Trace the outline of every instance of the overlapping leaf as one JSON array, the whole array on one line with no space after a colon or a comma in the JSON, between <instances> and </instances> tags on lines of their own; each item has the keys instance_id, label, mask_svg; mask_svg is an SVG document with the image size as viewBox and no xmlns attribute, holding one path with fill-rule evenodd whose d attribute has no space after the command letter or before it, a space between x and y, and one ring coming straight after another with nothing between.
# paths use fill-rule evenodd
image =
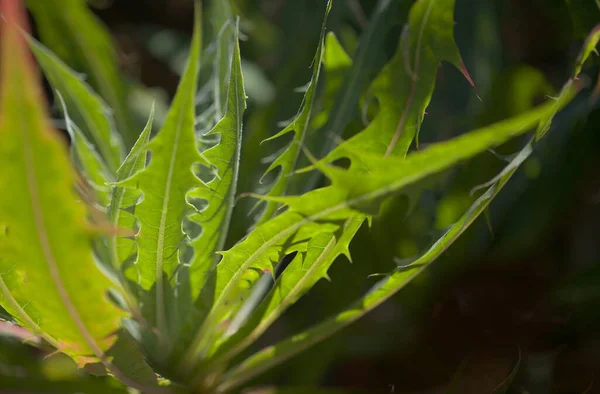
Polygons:
<instances>
[{"instance_id":1,"label":"overlapping leaf","mask_svg":"<svg viewBox=\"0 0 600 394\"><path fill-rule=\"evenodd\" d=\"M196 300L193 313L187 320L187 326L179 345L186 345L200 337L202 323L212 303L215 267L219 259L217 252L222 250L229 227L232 210L234 205L241 147L243 113L246 107L246 99L241 68L241 61L237 33L234 36L234 48L227 94L227 103L224 116L208 134L219 136L219 143L202 154L213 164L213 179L189 194L188 198L203 201L206 206L203 210L190 216L190 220L201 225L202 233L190 242L194 252L189 277L192 299ZM178 353L188 349L180 347Z\"/></svg>"},{"instance_id":2,"label":"overlapping leaf","mask_svg":"<svg viewBox=\"0 0 600 394\"><path fill-rule=\"evenodd\" d=\"M383 158L379 156L363 155L363 160L368 160L371 173L367 174L360 172L321 165L320 169L332 180L333 185L297 197L264 197L288 205L288 210L271 220L259 226L242 241L223 254L223 259L217 267L214 305L207 320L212 332L228 317L231 311L230 307L236 300L244 286L244 275L250 271L273 270L273 264L286 254L306 251L310 240L318 233L334 233L339 230L345 219L357 217L358 211L383 198L470 157L503 143L515 136L524 133L536 125L543 116L554 110L554 103L550 102L520 116L472 132L450 141L434 145L426 150L409 155L406 159L393 157ZM194 347L200 355L208 351L210 340L209 336L204 336Z\"/></svg>"},{"instance_id":3,"label":"overlapping leaf","mask_svg":"<svg viewBox=\"0 0 600 394\"><path fill-rule=\"evenodd\" d=\"M197 148L194 129L195 121L195 96L201 48L201 31L199 11L196 16L196 24L187 66L166 119L159 133L149 143L147 148L152 158L148 166L120 184L125 187L139 189L143 194L143 201L136 206L136 216L141 226L135 237L138 250L136 262L136 269L139 274L138 282L142 290L146 292L143 302L144 317L148 326L157 329L159 351L153 350L165 358L170 350L171 332L167 321L178 323L178 317L169 318L168 314L177 312L168 308L167 298L171 293L176 281L175 272L180 265L179 250L185 235L182 228L182 220L195 209L185 198L191 190L204 185L193 171L200 163L209 165L208 161L201 156ZM151 344L157 338L151 332L148 337Z\"/></svg>"},{"instance_id":4,"label":"overlapping leaf","mask_svg":"<svg viewBox=\"0 0 600 394\"><path fill-rule=\"evenodd\" d=\"M278 168L280 169L279 176L271 186L267 195L274 196L280 196L285 194L289 177L295 169L296 163L299 157L304 140L310 128L314 102L316 98L317 85L321 71L327 18L331 9L332 2L328 1L317 49L313 62L313 71L311 79L308 83L301 107L299 112L289 125L272 137L266 140L268 141L277 138L292 132L294 133L292 141L282 154L275 159L268 168L265 174L266 175ZM258 223L263 223L273 217L277 208L277 203L267 201L262 216Z\"/></svg>"},{"instance_id":5,"label":"overlapping leaf","mask_svg":"<svg viewBox=\"0 0 600 394\"><path fill-rule=\"evenodd\" d=\"M413 5L410 11L409 22L404 31L395 55L379 74L371 86L371 93L379 102L379 112L365 130L339 145L325 157L324 162L331 162L344 157L350 158L354 169L366 169L360 153L364 152L369 154L404 156L418 132L435 86L436 71L441 61L448 61L460 70L471 84L473 84L466 70L453 37L454 16L454 0L420 0Z\"/></svg>"},{"instance_id":6,"label":"overlapping leaf","mask_svg":"<svg viewBox=\"0 0 600 394\"><path fill-rule=\"evenodd\" d=\"M556 113L572 100L577 89L575 82L579 74L575 72L564 86L559 97L543 106L512 119L491 126L488 130L497 136L511 130L521 133L524 128L528 129L538 123L538 131L535 137L519 151L497 177L484 185L486 190L473 204L457 222L453 225L428 249L417 259L407 267L402 267L378 281L370 291L346 309L308 330L270 347L265 348L233 369L223 377L219 390L225 392L240 385L244 382L326 338L355 321L388 299L421 273L447 249L474 221L488 206L532 152L535 142L544 135L539 135L539 130L547 131ZM405 163L411 162L413 158L425 154L430 150L447 144L460 143L459 151L467 147L459 141L478 137L474 132L445 143L439 144L420 153L416 153L408 156ZM586 44L578 59L578 64L583 63L592 50ZM381 159L378 164L369 163L369 168L377 168L386 162L390 163L389 159ZM338 178L338 182L352 182L352 179Z\"/></svg>"},{"instance_id":7,"label":"overlapping leaf","mask_svg":"<svg viewBox=\"0 0 600 394\"><path fill-rule=\"evenodd\" d=\"M346 128L353 119L358 108L360 95L367 86L373 73L377 71L384 62L384 45L386 34L390 28L404 19L405 11L408 4L400 1L388 0L378 0L367 26L361 37L357 48L352 60L352 65L345 76L341 88L336 96L335 103L327 122L323 128L325 135L319 151L323 155L327 154L343 135ZM314 178L310 185L314 187Z\"/></svg>"},{"instance_id":8,"label":"overlapping leaf","mask_svg":"<svg viewBox=\"0 0 600 394\"><path fill-rule=\"evenodd\" d=\"M321 279L328 278L327 272L333 263L340 255L345 255L350 261L349 244L365 219L365 215L360 214L347 220L338 233L319 233L309 240L305 252L298 253L277 280L274 287L253 313L246 324L230 338L226 337L216 345L217 353L214 357L213 363L218 364L233 357L252 343L286 310L308 291Z\"/></svg>"},{"instance_id":9,"label":"overlapping leaf","mask_svg":"<svg viewBox=\"0 0 600 394\"><path fill-rule=\"evenodd\" d=\"M109 223L116 229L133 232L135 228L135 216L127 210L135 207L140 197L140 193L136 188L123 186L119 184L144 169L146 165L147 145L152 127L154 116L154 109L152 109L147 123L141 134L122 164L117 171L116 178L116 183L112 190L110 204L108 208L108 213ZM112 255L112 264L119 269L126 260L134 255L136 250L130 235L120 236L116 233L111 236L109 243ZM140 278L137 273L129 278L137 282Z\"/></svg>"}]
</instances>

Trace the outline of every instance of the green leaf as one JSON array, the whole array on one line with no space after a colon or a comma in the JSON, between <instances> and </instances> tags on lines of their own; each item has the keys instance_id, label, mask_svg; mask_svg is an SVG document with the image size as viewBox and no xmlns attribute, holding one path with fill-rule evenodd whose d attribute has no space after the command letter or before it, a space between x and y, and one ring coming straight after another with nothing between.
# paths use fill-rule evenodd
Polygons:
<instances>
[{"instance_id":1,"label":"green leaf","mask_svg":"<svg viewBox=\"0 0 600 394\"><path fill-rule=\"evenodd\" d=\"M188 318L187 329L181 340L180 345L189 345L212 304L212 273L219 260L218 252L223 249L229 226L233 207L235 203L237 178L238 177L241 146L243 114L246 107L246 98L241 67L241 61L237 32L234 35L234 50L231 62L229 83L225 115L207 135L220 135L219 144L203 152L204 157L213 164L213 179L189 193L188 199L205 201L206 208L189 216L190 220L202 226L202 232L198 237L191 240L190 244L194 251L189 276L192 300L198 299L194 306L195 310L191 318ZM183 354L188 349L180 346L179 351Z\"/></svg>"},{"instance_id":2,"label":"green leaf","mask_svg":"<svg viewBox=\"0 0 600 394\"><path fill-rule=\"evenodd\" d=\"M147 122L141 134L122 164L117 171L116 183L112 189L111 202L109 206L108 213L110 223L114 228L133 231L135 222L135 217L126 210L135 206L139 199L140 193L134 188L121 186L119 183L133 176L146 167L146 162L147 146L152 128L154 117L154 108L152 108ZM134 250L133 242L123 242L124 238L114 235L114 262L119 266L135 253ZM137 281L137 274L135 277Z\"/></svg>"},{"instance_id":3,"label":"green leaf","mask_svg":"<svg viewBox=\"0 0 600 394\"><path fill-rule=\"evenodd\" d=\"M108 31L88 8L85 0L28 0L27 4L35 19L37 28L43 41L59 58L63 60L72 68L87 75L90 85L94 87L113 109L118 131L122 136L127 147L132 146L137 136L137 131L128 109L128 89L120 74L115 47ZM64 95L70 110L74 112L67 98L68 94L56 86ZM85 127L78 123L81 128Z\"/></svg>"},{"instance_id":4,"label":"green leaf","mask_svg":"<svg viewBox=\"0 0 600 394\"><path fill-rule=\"evenodd\" d=\"M119 276L126 302L134 315L139 316L137 304L132 290L128 284L127 280L131 280L137 283L140 278L137 264L126 268L126 262L134 258L137 251L136 245L131 238L135 231L136 219L132 212L140 199L140 193L137 189L120 185L117 183L132 177L138 172L144 169L146 165L147 146L154 118L154 107L152 107L147 123L141 134L122 164L117 171L117 182L112 189L110 203L108 207L108 219L113 231L108 238L107 245L109 252L109 258L112 266Z\"/></svg>"},{"instance_id":5,"label":"green leaf","mask_svg":"<svg viewBox=\"0 0 600 394\"><path fill-rule=\"evenodd\" d=\"M38 100L41 95L25 40L17 27L25 19L17 2L2 2L2 10L7 22L3 22L2 31L0 94L2 106L0 112L0 164L4 172L0 182L0 188L12 191L4 194L0 200L0 273L1 305L25 327L35 333L41 333L49 342L81 363L98 360L115 376L132 387L144 387L131 380L111 363L105 352L114 344L121 320L126 314L115 306L107 297L112 284L100 271L95 263L92 248L93 233L85 221L86 209L74 194L75 174L69 163L65 144L50 127L43 106Z\"/></svg>"},{"instance_id":6,"label":"green leaf","mask_svg":"<svg viewBox=\"0 0 600 394\"><path fill-rule=\"evenodd\" d=\"M110 118L110 110L101 98L93 92L91 88L83 81L82 77L78 75L56 56L34 39L29 38L28 42L38 62L51 84L61 95L60 101L64 101L63 108L67 108L74 123L82 130L85 137L92 142L106 163L109 170L114 174L121 161L122 153L122 144L120 138L113 131Z\"/></svg>"},{"instance_id":7,"label":"green leaf","mask_svg":"<svg viewBox=\"0 0 600 394\"><path fill-rule=\"evenodd\" d=\"M15 35L20 34L10 22L3 25L2 68L2 119L0 134L2 139L0 158L4 172L2 189L12 191L3 195L0 207L3 235L0 241L2 260L3 282L19 305L27 305L43 330L61 342L67 353L77 356L95 355L101 358L103 349L108 348L114 339L111 334L118 328L120 319L123 315L106 297L110 282L100 274L93 260L91 245L92 234L84 221L86 208L78 202L72 190L75 180L68 158L64 142L50 129L43 108L38 102L38 88L35 82L32 65L27 58L23 39ZM12 312L16 311L6 297L2 304ZM27 327L35 332L40 331L34 327ZM62 231L47 231L58 227Z\"/></svg>"},{"instance_id":8,"label":"green leaf","mask_svg":"<svg viewBox=\"0 0 600 394\"><path fill-rule=\"evenodd\" d=\"M536 133L536 138L538 140L544 136L550 128L553 119L556 114L570 99L569 93L573 88L573 86L578 84L578 77L580 74L584 63L595 49L600 39L600 25L598 25L589 33L577 58L573 73L572 74L570 79L564 85L559 95L555 100L556 101L555 110L547 115L541 122ZM591 98L595 98L593 94Z\"/></svg>"},{"instance_id":9,"label":"green leaf","mask_svg":"<svg viewBox=\"0 0 600 394\"><path fill-rule=\"evenodd\" d=\"M487 188L484 192L455 224L450 227L431 247L409 266L400 268L376 283L368 293L343 311L308 330L272 346L263 349L226 374L222 379L220 390L225 391L235 387L328 337L355 321L388 299L421 273L459 237L489 205L524 161L530 156L537 138L533 138L523 149L519 151L505 168L495 178L477 188ZM576 89L572 79L565 84L561 93L561 98L554 103L550 102L515 118L500 122L487 128L489 132L495 130L499 132L519 129L518 123L526 120L526 128L533 126L536 121L541 125L550 123L558 111L573 99ZM390 159L381 159L379 166L369 162L369 168L385 168L381 163L389 162ZM405 162L410 162L412 157L417 157L436 146L421 153L416 153L408 156ZM463 137L454 138L455 143L462 138L473 138L473 132ZM377 178L377 173L369 175ZM337 182L344 182L343 178ZM351 178L345 182L352 182ZM360 185L361 181L355 182Z\"/></svg>"},{"instance_id":10,"label":"green leaf","mask_svg":"<svg viewBox=\"0 0 600 394\"><path fill-rule=\"evenodd\" d=\"M594 27L590 32L584 43L583 47L580 52L577 58L572 77L575 78L579 75L585 62L591 54L591 53L595 51L599 41L600 41L600 24Z\"/></svg>"},{"instance_id":11,"label":"green leaf","mask_svg":"<svg viewBox=\"0 0 600 394\"><path fill-rule=\"evenodd\" d=\"M395 55L376 78L371 87L371 94L375 96L379 103L379 112L365 130L337 146L323 161L330 163L344 157L351 159L353 168L364 168L365 164L360 157L362 152L380 155L405 156L413 140L417 135L434 89L437 69L441 61L448 61L460 70L472 85L474 85L464 65L453 37L454 15L454 0L422 0L415 3L410 11L409 22L404 31Z\"/></svg>"},{"instance_id":12,"label":"green leaf","mask_svg":"<svg viewBox=\"0 0 600 394\"><path fill-rule=\"evenodd\" d=\"M216 0L211 2L210 17L215 49L215 55L213 63L213 69L214 75L212 79L213 83L213 97L215 108L215 118L217 122L221 120L226 112L228 101L228 82L230 73L232 45L234 41L237 27L232 23L232 14L231 5L229 0Z\"/></svg>"},{"instance_id":13,"label":"green leaf","mask_svg":"<svg viewBox=\"0 0 600 394\"><path fill-rule=\"evenodd\" d=\"M361 35L359 44L353 57L353 63L345 77L341 88L336 97L334 106L323 130L328 135L322 136L324 142L319 144L321 156L328 154L338 139L342 137L346 128L353 118L358 108L360 95L375 71L381 66L386 34L391 27L404 19L406 5L402 1L384 0L379 0L376 5L366 28ZM310 187L316 183L316 177L313 177Z\"/></svg>"},{"instance_id":14,"label":"green leaf","mask_svg":"<svg viewBox=\"0 0 600 394\"><path fill-rule=\"evenodd\" d=\"M356 215L355 217L348 219L338 234L326 233L317 234L308 242L306 252L299 252L289 265L278 278L274 287L252 314L249 321L235 334L228 332L221 342L216 344L217 353L209 363L218 364L231 359L251 344L257 340L276 319L301 297L305 294L322 278L328 279L327 272L337 257L343 254L350 260L349 246L351 241L365 219L365 215Z\"/></svg>"},{"instance_id":15,"label":"green leaf","mask_svg":"<svg viewBox=\"0 0 600 394\"><path fill-rule=\"evenodd\" d=\"M138 284L145 293L143 301L144 307L143 311L148 331L146 338L146 345L152 356L164 361L171 349L172 334L176 329L175 325L180 323L176 308L169 309L167 303L178 281L175 272L180 265L179 250L185 235L182 229L182 221L195 208L187 201L187 196L190 191L204 185L193 171L200 164L211 165L208 161L201 156L196 145L195 132L195 99L201 50L201 32L200 9L196 10L196 19L194 33L187 65L167 117L160 131L149 143L147 148L151 155L151 160L147 167L121 183L120 186L136 188L143 193L143 201L137 205L135 214L140 224L140 229L135 237L138 252L135 264L139 273ZM156 335L153 328L157 329Z\"/></svg>"},{"instance_id":16,"label":"green leaf","mask_svg":"<svg viewBox=\"0 0 600 394\"><path fill-rule=\"evenodd\" d=\"M267 194L270 196L280 196L285 194L289 177L295 170L296 164L300 154L300 150L311 124L311 118L316 95L317 84L320 76L326 27L327 18L331 9L332 2L328 1L322 26L319 42L316 53L313 60L313 72L305 93L300 111L287 127L275 135L266 140L268 141L280 137L294 131L293 138L291 142L281 155L274 160L265 172L265 176L276 169L280 168L280 173ZM278 203L267 201L262 215L258 223L261 224L274 216Z\"/></svg>"},{"instance_id":17,"label":"green leaf","mask_svg":"<svg viewBox=\"0 0 600 394\"><path fill-rule=\"evenodd\" d=\"M258 227L254 232L269 230L270 239L263 233L253 238L254 233L226 253L222 264L229 263L226 259L235 253L244 253L244 259L237 255L240 265L229 265L229 286L233 288L240 271L265 264L259 259L268 247L281 242L281 238L293 234L296 239L287 242L296 246L300 241L295 231L302 235L303 225L316 225L315 221L327 219L335 220L356 215L355 210L368 202L377 200L488 149L506 142L510 138L523 133L535 126L542 118L554 110L554 103L550 102L518 116L483 128L442 143L434 144L428 149L410 154L405 158L369 156L368 164L372 171L368 174L351 170L346 171L331 167L319 166L332 180L334 185L297 197L284 197L277 200L288 204L288 211L262 226ZM454 225L424 254L407 268L397 271L378 282L368 294L344 311L309 330L279 344L265 349L250 358L224 376L221 389L228 390L327 337L354 321L386 300L421 272L451 244L485 208L518 167L514 165L484 193L464 216ZM290 221L280 228L278 221L286 218ZM527 157L528 152L519 156L520 161ZM573 96L575 90L570 90L569 97ZM292 215L298 215L295 222ZM234 267L238 269L234 276Z\"/></svg>"},{"instance_id":18,"label":"green leaf","mask_svg":"<svg viewBox=\"0 0 600 394\"><path fill-rule=\"evenodd\" d=\"M345 77L352 65L352 58L346 52L333 32L328 32L326 36L323 54L324 79L325 81L323 90L323 109L312 119L312 128L318 129L324 126L327 122L335 105L335 98L338 92L342 87L343 81Z\"/></svg>"}]
</instances>

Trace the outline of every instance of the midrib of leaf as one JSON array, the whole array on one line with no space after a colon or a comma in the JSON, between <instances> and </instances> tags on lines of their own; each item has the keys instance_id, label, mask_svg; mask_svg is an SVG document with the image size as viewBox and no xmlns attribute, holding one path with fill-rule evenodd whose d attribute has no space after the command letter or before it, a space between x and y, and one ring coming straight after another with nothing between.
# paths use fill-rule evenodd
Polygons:
<instances>
[{"instance_id":1,"label":"midrib of leaf","mask_svg":"<svg viewBox=\"0 0 600 394\"><path fill-rule=\"evenodd\" d=\"M85 325L71 300L62 280L58 266L49 243L44 221L44 217L40 206L39 191L37 187L37 179L33 165L34 161L32 149L30 145L26 127L20 127L19 131L22 137L23 145L24 162L26 171L26 182L30 197L29 201L33 212L36 235L40 245L52 279L61 300L80 334L94 354L101 362L113 375L126 384L132 387L147 390L148 388L133 381L112 364L90 333Z\"/></svg>"},{"instance_id":2,"label":"midrib of leaf","mask_svg":"<svg viewBox=\"0 0 600 394\"><path fill-rule=\"evenodd\" d=\"M12 308L17 312L18 316L22 321L26 323L31 330L33 330L33 333L40 336L52 346L58 349L60 348L60 344L54 338L43 332L37 323L35 323L19 303L15 299L2 278L2 275L0 275L0 289L3 295L8 301Z\"/></svg>"},{"instance_id":3,"label":"midrib of leaf","mask_svg":"<svg viewBox=\"0 0 600 394\"><path fill-rule=\"evenodd\" d=\"M241 152L241 139L242 121L243 123L242 115L243 111L240 106L240 100L236 100L236 130L238 133L238 138L235 151L235 158L231 163L239 163ZM226 240L228 233L231 219L233 212L233 203L230 203L222 223L222 229L219 240L217 250L221 250ZM237 182L239 173L238 166L235 166L237 170L234 170L230 189L228 194L229 198L229 201L234 201L237 188ZM237 93L239 90L239 84L237 78L231 78L234 80L235 90ZM238 40L237 25L235 37L236 41L234 45L238 45L237 40ZM231 71L233 73L233 66Z\"/></svg>"},{"instance_id":4,"label":"midrib of leaf","mask_svg":"<svg viewBox=\"0 0 600 394\"><path fill-rule=\"evenodd\" d=\"M422 41L425 29L435 0L431 0L429 3L420 28L417 42L417 46L415 50L415 58L413 70L405 70L409 73L411 80L411 89L404 109L401 118L391 141L386 151L385 156L389 156L393 151L401 135L408 116L409 111L413 103L416 86L418 79L418 70L420 62L420 58L422 47Z\"/></svg>"},{"instance_id":5,"label":"midrib of leaf","mask_svg":"<svg viewBox=\"0 0 600 394\"><path fill-rule=\"evenodd\" d=\"M164 244L164 234L171 188L173 170L177 155L180 133L182 128L181 125L183 111L179 111L178 119L175 137L168 170L160 222L159 227L159 231L156 268L156 293L157 323L159 331L164 335L158 336L163 345L168 349L170 345L166 334L167 328L165 310L164 291L163 274L164 252L163 248ZM189 98L185 98L184 104L187 104Z\"/></svg>"}]
</instances>

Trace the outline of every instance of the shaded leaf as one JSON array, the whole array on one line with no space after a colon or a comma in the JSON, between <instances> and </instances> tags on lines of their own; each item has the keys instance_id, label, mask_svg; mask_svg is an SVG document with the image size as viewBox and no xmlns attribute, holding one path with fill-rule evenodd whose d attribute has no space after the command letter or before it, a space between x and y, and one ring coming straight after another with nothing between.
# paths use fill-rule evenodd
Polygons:
<instances>
[{"instance_id":1,"label":"shaded leaf","mask_svg":"<svg viewBox=\"0 0 600 394\"><path fill-rule=\"evenodd\" d=\"M245 259L237 255L239 261L235 275L230 265L228 286L233 287L241 270L254 266L264 266L264 260L258 260L268 251L267 246L275 248L284 236L302 234L303 225L317 225L316 220L338 220L343 217L354 217L357 208L370 201L375 201L485 150L503 143L513 136L521 134L535 126L543 117L554 110L554 103L550 102L516 117L494 124L442 143L435 144L425 150L408 155L406 159L393 157L385 158L369 156L369 166L372 170L370 174L321 166L326 175L332 179L333 185L298 197L278 198L289 206L288 211L255 230L252 234L225 254L223 263L228 263L229 254L242 253ZM484 193L461 219L454 225L426 252L416 261L379 281L370 292L347 309L324 322L273 347L266 348L250 358L224 376L221 388L226 389L235 387L248 379L327 337L359 318L389 298L420 273L452 243L485 208L519 166L513 165L510 170ZM271 234L283 219L287 218L290 222L275 235ZM252 237L256 232L261 236L260 241ZM303 238L289 244L298 244ZM223 297L231 290L226 288ZM295 222L292 215L298 215ZM570 98L575 93L571 89ZM522 154L520 160L528 155Z\"/></svg>"},{"instance_id":2,"label":"shaded leaf","mask_svg":"<svg viewBox=\"0 0 600 394\"><path fill-rule=\"evenodd\" d=\"M512 385L512 384L520 369L521 361L521 349L519 349L518 358L516 363L511 372L502 383L501 383L493 390L492 394L506 394Z\"/></svg>"},{"instance_id":3,"label":"shaded leaf","mask_svg":"<svg viewBox=\"0 0 600 394\"><path fill-rule=\"evenodd\" d=\"M353 168L367 169L361 157L362 153L405 157L413 140L417 135L434 89L437 69L441 61L448 61L461 71L472 86L473 83L464 65L453 37L454 15L454 0L422 0L415 3L410 11L409 22L404 31L395 55L376 78L370 89L370 93L378 99L379 111L367 128L353 137L337 146L324 160L329 163L344 157L349 158Z\"/></svg>"},{"instance_id":4,"label":"shaded leaf","mask_svg":"<svg viewBox=\"0 0 600 394\"><path fill-rule=\"evenodd\" d=\"M28 0L27 4L35 19L37 28L45 45L72 68L86 75L90 83L108 103L114 112L118 131L122 136L127 147L132 146L136 139L138 134L128 109L128 88L122 78L119 69L116 50L108 31L88 8L85 0ZM71 107L65 93L58 86L54 86L63 93L71 111L76 112ZM78 124L82 129L84 125Z\"/></svg>"},{"instance_id":5,"label":"shaded leaf","mask_svg":"<svg viewBox=\"0 0 600 394\"><path fill-rule=\"evenodd\" d=\"M379 0L376 5L365 30L361 35L359 43L352 60L352 65L345 77L341 88L336 97L334 106L326 124L323 128L324 135L320 136L324 142L319 144L321 157L329 153L332 148L343 135L346 128L351 121L358 108L359 98L373 74L383 63L384 40L387 32L391 27L404 19L406 4L400 1L386 0ZM312 188L316 182L316 177L313 177L313 181L309 183Z\"/></svg>"},{"instance_id":6,"label":"shaded leaf","mask_svg":"<svg viewBox=\"0 0 600 394\"><path fill-rule=\"evenodd\" d=\"M120 138L114 133L111 121L111 111L103 100L83 81L82 77L69 68L63 61L34 39L29 38L29 44L41 68L54 88L60 93L62 109L66 108L69 112L70 118L84 133L85 137L90 140L101 155L113 174L120 165L123 147Z\"/></svg>"},{"instance_id":7,"label":"shaded leaf","mask_svg":"<svg viewBox=\"0 0 600 394\"><path fill-rule=\"evenodd\" d=\"M294 172L302 145L311 125L311 119L316 95L317 85L321 70L326 27L327 18L331 9L332 2L328 1L322 26L318 46L313 61L313 72L310 80L307 86L301 107L298 113L288 126L274 136L270 137L267 141L277 138L292 132L294 133L293 139L287 148L273 161L265 172L265 176L276 169L280 169L279 176L271 186L267 194L271 196L280 196L285 194L289 177ZM267 201L263 212L258 224L263 223L273 217L278 205L276 202Z\"/></svg>"}]
</instances>

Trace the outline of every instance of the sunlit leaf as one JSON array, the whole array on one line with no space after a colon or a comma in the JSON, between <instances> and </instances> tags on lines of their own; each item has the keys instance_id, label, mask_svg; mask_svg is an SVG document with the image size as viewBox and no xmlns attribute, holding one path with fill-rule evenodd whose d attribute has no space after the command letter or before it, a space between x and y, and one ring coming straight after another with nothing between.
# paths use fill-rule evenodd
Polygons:
<instances>
[{"instance_id":1,"label":"sunlit leaf","mask_svg":"<svg viewBox=\"0 0 600 394\"><path fill-rule=\"evenodd\" d=\"M0 164L4 171L0 183L1 190L11 190L0 198L0 272L1 304L26 328L44 337L49 343L73 357L81 364L98 359L113 374L133 387L140 387L112 364L105 352L114 344L121 320L126 315L109 300L108 293L112 286L108 278L101 273L95 263L92 248L93 233L86 221L86 208L74 193L75 174L68 160L66 145L55 131L50 128L44 108L37 80L24 38L15 24L24 20L17 2L2 2L2 10L7 20L2 25L2 54L0 138Z\"/></svg>"},{"instance_id":2,"label":"sunlit leaf","mask_svg":"<svg viewBox=\"0 0 600 394\"><path fill-rule=\"evenodd\" d=\"M147 167L119 184L120 186L139 189L143 194L143 200L135 207L135 214L141 226L135 237L138 250L135 266L138 273L138 283L145 294L142 301L144 317L149 329L154 328L157 332L150 330L147 334L146 340L154 356L164 358L168 356L173 338L171 334L177 328L168 324L176 325L180 323L176 308L168 308L167 301L177 283L176 270L180 266L179 251L185 236L181 224L183 219L193 211L194 207L187 200L188 193L195 188L204 186L202 182L194 172L199 164L211 165L200 154L196 145L195 130L195 101L197 78L201 48L201 31L199 9L196 15L196 25L187 66L166 119L160 131L146 146L151 155L151 160Z\"/></svg>"},{"instance_id":3,"label":"sunlit leaf","mask_svg":"<svg viewBox=\"0 0 600 394\"><path fill-rule=\"evenodd\" d=\"M215 267L220 257L217 253L223 249L236 196L236 189L239 167L242 133L243 114L246 107L246 98L244 88L244 82L241 70L241 60L237 35L236 32L233 45L234 50L230 68L230 75L227 94L227 103L224 116L207 135L219 135L218 144L203 152L204 157L213 165L212 179L188 194L190 200L202 201L205 205L204 209L191 215L189 219L202 227L201 233L189 242L193 252L189 276L192 299L197 300L193 317L186 320L193 334L197 330L212 305L213 275ZM182 344L189 339L184 337ZM189 368L190 364L183 368Z\"/></svg>"}]
</instances>

